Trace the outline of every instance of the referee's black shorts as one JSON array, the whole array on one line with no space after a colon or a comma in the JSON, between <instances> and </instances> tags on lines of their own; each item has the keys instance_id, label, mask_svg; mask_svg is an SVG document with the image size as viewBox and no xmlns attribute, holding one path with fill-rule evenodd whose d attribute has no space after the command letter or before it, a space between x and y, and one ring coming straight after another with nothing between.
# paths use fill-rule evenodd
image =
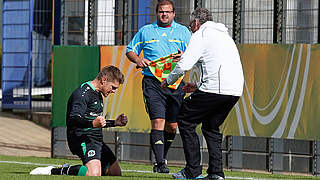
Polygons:
<instances>
[{"instance_id":1,"label":"referee's black shorts","mask_svg":"<svg viewBox=\"0 0 320 180\"><path fill-rule=\"evenodd\" d=\"M159 80L152 76L144 76L143 80L142 81L142 88L145 101L146 109L147 113L149 114L150 120L157 119L155 118L160 118L164 119L168 122L177 122L177 120L179 112L185 93L182 89L184 82L182 81L179 86L176 90L168 88L162 89L161 87L161 83Z\"/></svg>"}]
</instances>

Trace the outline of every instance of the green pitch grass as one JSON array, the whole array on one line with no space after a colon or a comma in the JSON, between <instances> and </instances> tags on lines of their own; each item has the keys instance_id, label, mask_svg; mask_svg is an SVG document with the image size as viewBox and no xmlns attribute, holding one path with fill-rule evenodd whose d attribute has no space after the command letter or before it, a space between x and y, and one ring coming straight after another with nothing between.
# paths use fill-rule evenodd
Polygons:
<instances>
[{"instance_id":1,"label":"green pitch grass","mask_svg":"<svg viewBox=\"0 0 320 180\"><path fill-rule=\"evenodd\" d=\"M49 158L27 157L20 157L6 156L0 155L0 180L40 180L44 179L49 180L57 179L61 180L80 179L86 180L105 179L119 180L117 179L148 180L168 179L172 179L171 174L161 174L151 173L152 169L152 165L138 164L121 162L120 165L123 170L123 177L89 177L67 176L49 176L29 175L29 172L33 169L40 166L53 165L60 165L66 163L68 163L72 165L81 164L80 160L59 159ZM316 177L312 176L283 175L279 175L258 173L239 172L225 171L226 179L256 180L257 179L271 180L276 179L320 179ZM171 172L175 172L179 171L182 167L170 167ZM34 165L36 164L43 164L41 165ZM202 173L205 174L205 171Z\"/></svg>"}]
</instances>

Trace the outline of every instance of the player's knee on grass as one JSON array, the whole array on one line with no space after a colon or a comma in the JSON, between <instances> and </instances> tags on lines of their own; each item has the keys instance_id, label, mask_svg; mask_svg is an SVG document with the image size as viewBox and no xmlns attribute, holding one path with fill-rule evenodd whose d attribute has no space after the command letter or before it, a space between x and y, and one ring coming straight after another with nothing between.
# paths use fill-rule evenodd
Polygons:
<instances>
[{"instance_id":1,"label":"player's knee on grass","mask_svg":"<svg viewBox=\"0 0 320 180\"><path fill-rule=\"evenodd\" d=\"M86 176L101 176L101 164L100 160L95 159L90 161L85 165L87 168Z\"/></svg>"},{"instance_id":2,"label":"player's knee on grass","mask_svg":"<svg viewBox=\"0 0 320 180\"><path fill-rule=\"evenodd\" d=\"M121 176L121 169L118 163L118 161L115 161L110 167L105 170L104 174L108 176Z\"/></svg>"},{"instance_id":3,"label":"player's knee on grass","mask_svg":"<svg viewBox=\"0 0 320 180\"><path fill-rule=\"evenodd\" d=\"M101 172L100 168L93 168L89 169L89 167L86 173L86 176L101 176Z\"/></svg>"}]
</instances>

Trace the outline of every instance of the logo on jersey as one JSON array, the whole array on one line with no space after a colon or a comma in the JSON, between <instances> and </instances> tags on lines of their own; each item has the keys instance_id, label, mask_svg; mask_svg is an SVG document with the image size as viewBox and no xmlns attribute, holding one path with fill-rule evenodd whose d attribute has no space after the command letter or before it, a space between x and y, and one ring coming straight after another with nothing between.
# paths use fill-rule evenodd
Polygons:
<instances>
[{"instance_id":1,"label":"logo on jersey","mask_svg":"<svg viewBox=\"0 0 320 180\"><path fill-rule=\"evenodd\" d=\"M87 155L88 153L88 157L91 157L95 155L95 150L91 150L89 151L88 151Z\"/></svg>"},{"instance_id":2,"label":"logo on jersey","mask_svg":"<svg viewBox=\"0 0 320 180\"><path fill-rule=\"evenodd\" d=\"M100 116L101 114L100 112L99 114L92 112L90 112L89 115L92 116Z\"/></svg>"}]
</instances>

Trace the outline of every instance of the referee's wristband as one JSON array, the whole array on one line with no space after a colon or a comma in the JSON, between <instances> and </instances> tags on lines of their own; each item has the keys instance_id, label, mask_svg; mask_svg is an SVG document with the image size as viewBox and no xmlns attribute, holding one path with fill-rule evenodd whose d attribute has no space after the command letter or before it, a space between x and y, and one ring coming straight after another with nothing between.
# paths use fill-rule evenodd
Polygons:
<instances>
[{"instance_id":1,"label":"referee's wristband","mask_svg":"<svg viewBox=\"0 0 320 180\"><path fill-rule=\"evenodd\" d=\"M105 125L106 129L108 127L115 127L115 120L106 120L106 127Z\"/></svg>"}]
</instances>

